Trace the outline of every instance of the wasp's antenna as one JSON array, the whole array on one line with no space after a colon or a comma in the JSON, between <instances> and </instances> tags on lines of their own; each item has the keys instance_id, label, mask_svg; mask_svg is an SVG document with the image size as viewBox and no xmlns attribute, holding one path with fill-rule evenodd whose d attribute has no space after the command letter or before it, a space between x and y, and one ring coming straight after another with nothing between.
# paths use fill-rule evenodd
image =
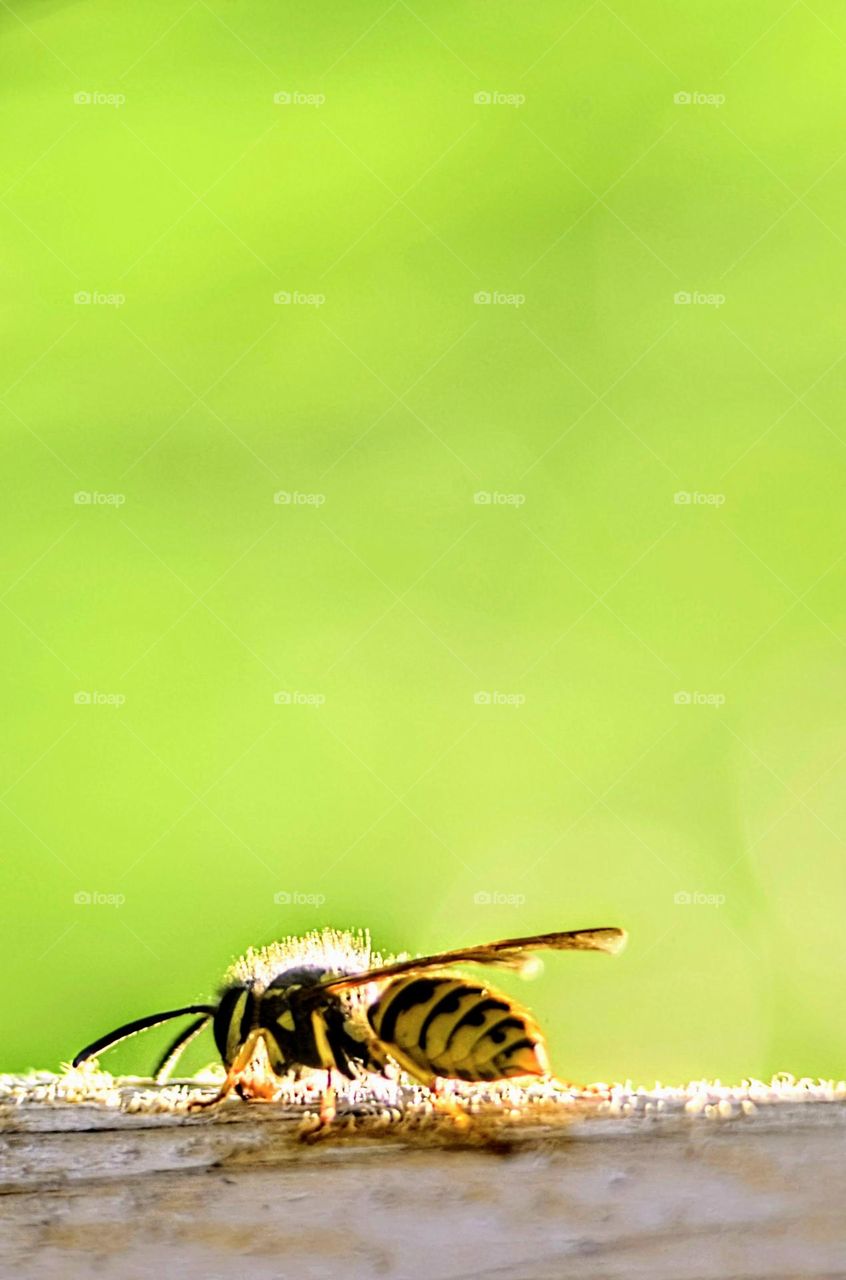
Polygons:
<instances>
[{"instance_id":1,"label":"wasp's antenna","mask_svg":"<svg viewBox=\"0 0 846 1280\"><path fill-rule=\"evenodd\" d=\"M164 1083L167 1079L179 1058L190 1043L206 1026L211 1016L210 1014L204 1014L179 1033L162 1056L153 1073L153 1077L156 1083Z\"/></svg>"},{"instance_id":2,"label":"wasp's antenna","mask_svg":"<svg viewBox=\"0 0 846 1280\"><path fill-rule=\"evenodd\" d=\"M155 1014L125 1024L88 1045L77 1054L71 1063L74 1068L79 1067L84 1062L99 1055L100 1052L140 1032L177 1017L189 1014L203 1014L211 1017L216 1011L216 1006L197 1004Z\"/></svg>"}]
</instances>

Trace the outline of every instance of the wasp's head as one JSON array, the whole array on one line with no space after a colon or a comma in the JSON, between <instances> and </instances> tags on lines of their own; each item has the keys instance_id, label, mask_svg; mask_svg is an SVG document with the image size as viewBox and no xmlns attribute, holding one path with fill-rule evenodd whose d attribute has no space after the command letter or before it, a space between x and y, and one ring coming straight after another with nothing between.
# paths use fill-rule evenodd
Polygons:
<instances>
[{"instance_id":1,"label":"wasp's head","mask_svg":"<svg viewBox=\"0 0 846 1280\"><path fill-rule=\"evenodd\" d=\"M268 1067L277 1076L283 1076L296 1067L320 1068L335 1060L323 1042L326 1035L325 1015L317 1012L307 998L309 993L326 975L326 970L316 966L301 966L287 969L267 978L244 978L232 982L222 991L214 1020L214 1035L220 1055L227 1069L245 1070L256 1052L255 1070Z\"/></svg>"},{"instance_id":2,"label":"wasp's head","mask_svg":"<svg viewBox=\"0 0 846 1280\"><path fill-rule=\"evenodd\" d=\"M241 1047L245 1044L255 1026L256 998L250 986L243 984L228 986L222 993L214 1016L213 1027L215 1041L223 1063L228 1068L233 1064Z\"/></svg>"}]
</instances>

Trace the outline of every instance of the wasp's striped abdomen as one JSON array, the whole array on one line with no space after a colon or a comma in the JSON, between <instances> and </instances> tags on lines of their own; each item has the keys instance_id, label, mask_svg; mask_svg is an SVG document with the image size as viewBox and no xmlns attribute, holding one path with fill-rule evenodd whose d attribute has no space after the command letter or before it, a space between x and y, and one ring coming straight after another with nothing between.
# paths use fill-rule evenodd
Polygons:
<instances>
[{"instance_id":1,"label":"wasp's striped abdomen","mask_svg":"<svg viewBox=\"0 0 846 1280\"><path fill-rule=\"evenodd\" d=\"M530 1015L501 994L452 974L417 976L412 974L389 983L368 1011L369 1024L380 1041L406 1070L427 1082L435 1076L472 1081L490 1081L510 1077L547 1075L549 1068L543 1037Z\"/></svg>"}]
</instances>

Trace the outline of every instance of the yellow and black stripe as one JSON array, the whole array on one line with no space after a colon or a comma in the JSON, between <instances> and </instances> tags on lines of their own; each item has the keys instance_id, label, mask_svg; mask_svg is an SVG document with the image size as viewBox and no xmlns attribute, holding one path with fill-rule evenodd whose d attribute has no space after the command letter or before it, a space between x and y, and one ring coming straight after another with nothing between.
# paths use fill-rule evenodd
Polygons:
<instances>
[{"instance_id":1,"label":"yellow and black stripe","mask_svg":"<svg viewBox=\"0 0 846 1280\"><path fill-rule=\"evenodd\" d=\"M369 1023L380 1043L395 1057L399 1065L427 1084L434 1076L470 1081L490 1081L511 1077L548 1075L549 1068L545 1044L540 1030L528 1013L502 994L453 974L410 975L390 982L367 1012Z\"/></svg>"}]
</instances>

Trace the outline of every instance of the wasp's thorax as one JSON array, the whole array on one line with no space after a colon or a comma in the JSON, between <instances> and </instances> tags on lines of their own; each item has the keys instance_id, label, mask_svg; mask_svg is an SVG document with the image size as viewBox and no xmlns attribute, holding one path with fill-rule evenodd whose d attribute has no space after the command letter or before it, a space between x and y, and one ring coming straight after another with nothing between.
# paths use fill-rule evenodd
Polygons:
<instances>
[{"instance_id":1,"label":"wasp's thorax","mask_svg":"<svg viewBox=\"0 0 846 1280\"><path fill-rule=\"evenodd\" d=\"M354 1003L348 999L332 998L322 1004L318 1015L311 1004L298 997L328 978L356 971L349 968L340 970L317 965L302 965L286 969L269 978L263 975L224 988L214 1021L214 1032L218 1049L226 1066L230 1067L251 1037L262 1040L270 1067L279 1076L296 1067L319 1068L332 1064L348 1076L356 1075L355 1065L364 1061L365 1057L354 1014Z\"/></svg>"}]
</instances>

